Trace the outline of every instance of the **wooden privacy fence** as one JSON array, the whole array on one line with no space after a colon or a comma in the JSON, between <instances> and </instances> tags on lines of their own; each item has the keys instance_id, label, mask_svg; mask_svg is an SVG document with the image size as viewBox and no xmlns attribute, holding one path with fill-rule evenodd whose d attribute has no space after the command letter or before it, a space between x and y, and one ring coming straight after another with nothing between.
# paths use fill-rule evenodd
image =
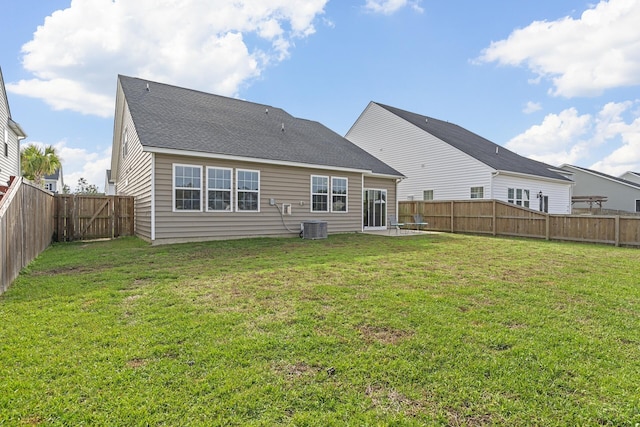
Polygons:
<instances>
[{"instance_id":1,"label":"wooden privacy fence","mask_svg":"<svg viewBox=\"0 0 640 427\"><path fill-rule=\"evenodd\" d=\"M421 214L428 224L427 229L437 231L528 237L552 240L560 240L609 244L617 246L631 246L640 247L640 216L568 215L553 215L536 211L501 201L481 199L481 200L445 201L399 201L399 222L412 222L413 214Z\"/></svg>"},{"instance_id":2,"label":"wooden privacy fence","mask_svg":"<svg viewBox=\"0 0 640 427\"><path fill-rule=\"evenodd\" d=\"M52 194L20 178L16 178L0 201L0 294L4 293L23 268L39 255L51 243L54 232L54 198Z\"/></svg>"},{"instance_id":3,"label":"wooden privacy fence","mask_svg":"<svg viewBox=\"0 0 640 427\"><path fill-rule=\"evenodd\" d=\"M134 196L105 196L83 195L55 195L55 240L59 242L65 241L84 240L103 238L111 238L134 235Z\"/></svg>"}]
</instances>

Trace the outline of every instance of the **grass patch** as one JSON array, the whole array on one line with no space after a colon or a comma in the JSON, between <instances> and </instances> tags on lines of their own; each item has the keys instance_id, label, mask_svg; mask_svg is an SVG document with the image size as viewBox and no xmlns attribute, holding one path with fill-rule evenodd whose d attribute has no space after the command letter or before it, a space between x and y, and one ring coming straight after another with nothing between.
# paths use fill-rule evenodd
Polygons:
<instances>
[{"instance_id":1,"label":"grass patch","mask_svg":"<svg viewBox=\"0 0 640 427\"><path fill-rule=\"evenodd\" d=\"M452 235L428 235L396 238L366 235L335 235L326 240L258 239L152 247L132 237L108 242L55 244L38 257L0 298L0 425L469 425L636 425L640 420L640 251L633 249L528 240Z\"/></svg>"}]
</instances>

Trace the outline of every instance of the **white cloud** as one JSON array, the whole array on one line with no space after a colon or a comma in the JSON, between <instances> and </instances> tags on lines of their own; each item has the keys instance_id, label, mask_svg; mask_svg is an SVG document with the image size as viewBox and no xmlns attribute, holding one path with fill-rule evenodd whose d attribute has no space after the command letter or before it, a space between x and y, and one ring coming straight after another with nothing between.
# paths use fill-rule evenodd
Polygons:
<instances>
[{"instance_id":1,"label":"white cloud","mask_svg":"<svg viewBox=\"0 0 640 427\"><path fill-rule=\"evenodd\" d=\"M526 114L530 114L541 110L542 108L541 104L536 102L529 101L525 106L522 111Z\"/></svg>"},{"instance_id":2,"label":"white cloud","mask_svg":"<svg viewBox=\"0 0 640 427\"><path fill-rule=\"evenodd\" d=\"M513 31L507 39L491 43L489 47L483 50L479 60L513 66L525 65L539 77L534 82L542 78L551 80L554 86L551 94L567 97L600 95L606 89L636 85L640 84L640 42L638 22L640 22L640 2L633 0L602 0L596 6L585 11L578 20L568 17L554 21L536 21L524 28Z\"/></svg>"},{"instance_id":3,"label":"white cloud","mask_svg":"<svg viewBox=\"0 0 640 427\"><path fill-rule=\"evenodd\" d=\"M375 13L379 13L387 15L390 15L405 7L411 7L415 11L422 14L423 10L420 4L420 0L366 0L365 9L371 12Z\"/></svg>"},{"instance_id":4,"label":"white cloud","mask_svg":"<svg viewBox=\"0 0 640 427\"><path fill-rule=\"evenodd\" d=\"M555 165L566 163L575 164L592 163L584 166L617 176L629 170L640 170L640 111L636 108L640 100L616 103L612 102L606 104L595 116L587 114L580 115L575 108L569 108L557 114L547 114L540 125L535 125L506 143L506 147L524 156ZM594 162L589 159L597 159L601 152L611 153Z\"/></svg>"},{"instance_id":5,"label":"white cloud","mask_svg":"<svg viewBox=\"0 0 640 427\"><path fill-rule=\"evenodd\" d=\"M44 100L56 110L65 109L106 117L112 116L117 74L125 74L208 91L230 96L236 95L242 84L259 76L263 69L288 57L295 40L315 33L314 21L321 15L328 0L263 0L259 1L207 0L72 0L69 8L53 12L35 32L32 40L23 46L23 67L34 75L33 79L6 84L11 92Z\"/></svg>"}]
</instances>

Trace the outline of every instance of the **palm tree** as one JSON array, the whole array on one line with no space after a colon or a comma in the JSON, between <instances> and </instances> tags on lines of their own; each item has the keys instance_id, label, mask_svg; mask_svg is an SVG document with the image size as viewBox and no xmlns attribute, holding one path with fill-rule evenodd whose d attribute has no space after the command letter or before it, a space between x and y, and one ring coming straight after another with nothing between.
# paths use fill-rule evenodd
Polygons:
<instances>
[{"instance_id":1,"label":"palm tree","mask_svg":"<svg viewBox=\"0 0 640 427\"><path fill-rule=\"evenodd\" d=\"M21 160L22 176L33 181L37 185L44 186L44 176L52 174L61 167L61 162L53 146L49 146L45 147L44 151L39 147L33 144L31 144L22 149L21 154Z\"/></svg>"}]
</instances>

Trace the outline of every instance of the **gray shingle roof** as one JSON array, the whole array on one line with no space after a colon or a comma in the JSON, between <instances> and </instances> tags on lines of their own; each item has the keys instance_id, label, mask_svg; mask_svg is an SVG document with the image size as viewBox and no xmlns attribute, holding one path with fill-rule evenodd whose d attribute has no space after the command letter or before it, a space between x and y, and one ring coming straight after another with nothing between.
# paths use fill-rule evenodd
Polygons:
<instances>
[{"instance_id":1,"label":"gray shingle roof","mask_svg":"<svg viewBox=\"0 0 640 427\"><path fill-rule=\"evenodd\" d=\"M251 159L290 162L370 171L374 173L402 177L402 174L318 122L296 118L279 108L211 94L203 92L121 75L119 79L142 145L149 147L242 157Z\"/></svg>"},{"instance_id":2,"label":"gray shingle roof","mask_svg":"<svg viewBox=\"0 0 640 427\"><path fill-rule=\"evenodd\" d=\"M461 151L498 171L507 171L567 181L571 181L564 176L551 170L556 168L550 165L521 156L480 136L457 125L444 121L377 103L381 107L385 109Z\"/></svg>"}]
</instances>

